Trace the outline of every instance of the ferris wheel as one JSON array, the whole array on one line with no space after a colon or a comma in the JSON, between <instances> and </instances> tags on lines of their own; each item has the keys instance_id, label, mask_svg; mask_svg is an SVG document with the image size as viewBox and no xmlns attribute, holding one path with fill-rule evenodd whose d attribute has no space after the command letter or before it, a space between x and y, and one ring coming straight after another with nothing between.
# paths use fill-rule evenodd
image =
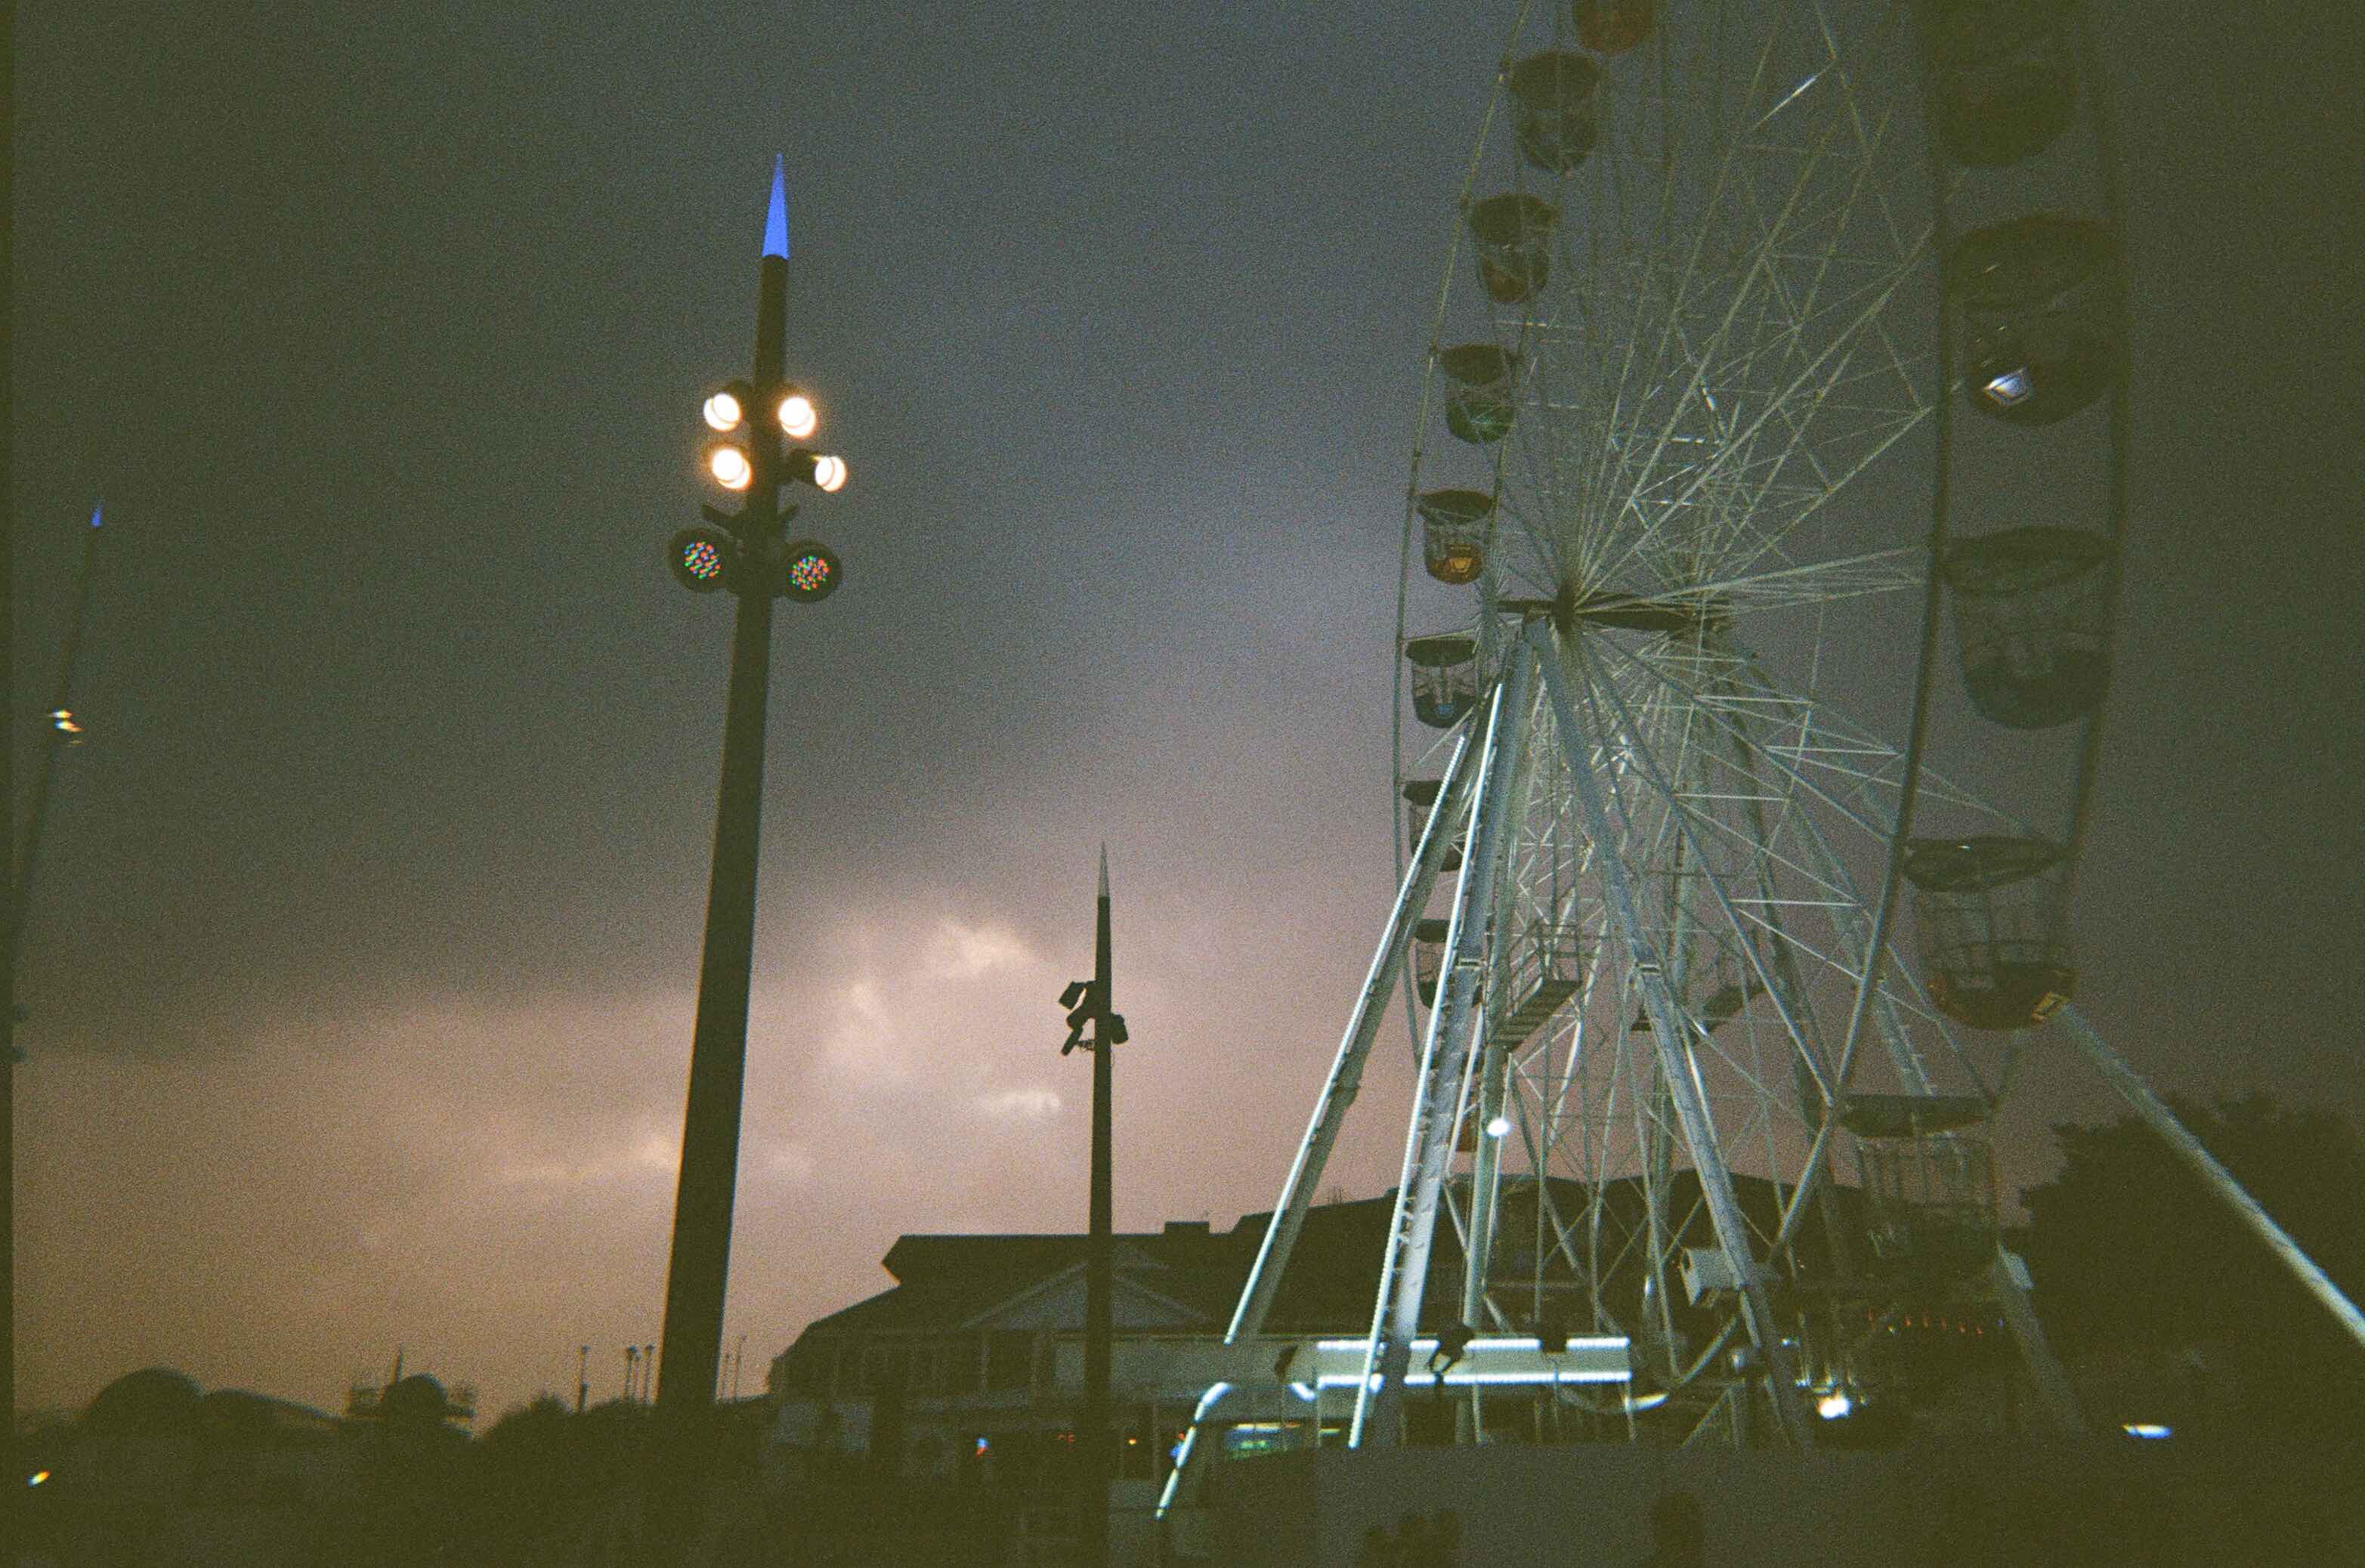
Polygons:
<instances>
[{"instance_id":1,"label":"ferris wheel","mask_svg":"<svg viewBox=\"0 0 2365 1568\"><path fill-rule=\"evenodd\" d=\"M2000 1231L1986 1129L2054 1018L2160 1126L2174 1119L2076 1013L2072 889L2093 805L2126 510L2125 314L2116 171L2091 46L2071 0L1527 0L1512 19L1453 223L1411 457L1397 610L1397 899L1228 1334L1256 1338L1399 980L1418 1075L1349 1440L1397 1442L1416 1335L1623 1342L1631 1372L1620 1391L1553 1390L1603 1435L1814 1439L1821 1411L1912 1400L1918 1373L1896 1330L1917 1317L2014 1342L2055 1424L2079 1420ZM1476 1384L1455 1416L1463 1439L1485 1436L1490 1411ZM1431 1278L1440 1224L1451 1227L1460 1279Z\"/></svg>"}]
</instances>

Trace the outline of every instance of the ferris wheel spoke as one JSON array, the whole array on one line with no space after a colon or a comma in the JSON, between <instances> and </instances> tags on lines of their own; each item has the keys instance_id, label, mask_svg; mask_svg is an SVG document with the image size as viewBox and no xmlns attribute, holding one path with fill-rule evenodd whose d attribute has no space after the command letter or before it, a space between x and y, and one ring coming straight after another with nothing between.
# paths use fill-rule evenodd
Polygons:
<instances>
[{"instance_id":1,"label":"ferris wheel spoke","mask_svg":"<svg viewBox=\"0 0 2365 1568\"><path fill-rule=\"evenodd\" d=\"M1629 495L1647 487L1684 413L1719 363L1735 326L1750 319L1743 310L1763 295L1777 307L1765 314L1777 329L1774 350L1795 350L1796 342L1816 317L1815 300L1839 251L1832 244L1813 248L1814 267L1804 294L1794 297L1779 262L1796 234L1825 218L1812 205L1810 194L1840 127L1834 118L1814 136L1778 209L1767 218L1745 168L1736 176L1732 160L1748 146L1738 141L1727 151L1727 162L1700 225L1701 241L1718 229L1728 191L1738 190L1736 207L1765 217L1754 246L1740 268L1730 304L1708 342L1678 357L1688 364L1690 376ZM1845 196L1832 208L1841 230L1857 201L1872 162L1867 154ZM1668 360L1668 337L1681 338L1682 292L1671 303L1655 357L1663 364ZM1743 374L1761 348L1754 332L1745 338L1737 361ZM1730 389L1732 378L1719 378Z\"/></svg>"},{"instance_id":2,"label":"ferris wheel spoke","mask_svg":"<svg viewBox=\"0 0 2365 1568\"><path fill-rule=\"evenodd\" d=\"M1788 782L1810 798L1840 814L1868 835L1886 831L1864 806L1842 798L1805 769L1815 765L1860 783L1871 781L1861 769L1834 763L1832 747L1815 743L1810 708L1768 695L1763 699L1733 698L1722 703L1712 700L1707 689L1685 685L1674 673L1612 644L1609 655L1698 701L1711 722L1730 734L1742 734L1739 715L1764 707L1795 722L1799 738L1786 745L1766 747L1765 754ZM1892 755L1887 747L1871 753L1883 757Z\"/></svg>"},{"instance_id":3,"label":"ferris wheel spoke","mask_svg":"<svg viewBox=\"0 0 2365 1568\"><path fill-rule=\"evenodd\" d=\"M1683 799L1654 762L1626 706L1612 689L1602 692L1613 712L1608 716L1627 736L1648 780L1661 792L1674 819L1682 823L1693 866L1708 884L1715 906L1748 962L1758 990L1771 1001L1789 1042L1810 1073L1821 1080L1810 1027L1802 1022L1799 1008L1803 999L1792 996L1750 935L1751 931L1717 857L1697 834L1700 826L1712 825L1772 857L1769 846L1757 846L1748 835ZM1743 1063L1718 1045L1714 1027L1704 1027L1695 1019L1696 1052L1703 1046L1726 1062L1760 1098L1760 1104L1771 1107L1777 1102L1755 1066ZM1757 917L1758 928L1778 931L1761 917ZM1748 868L1762 875L1763 865Z\"/></svg>"},{"instance_id":4,"label":"ferris wheel spoke","mask_svg":"<svg viewBox=\"0 0 2365 1568\"><path fill-rule=\"evenodd\" d=\"M1902 278L1900 274L1856 315L1845 334L1824 346L1799 370L1779 396L1756 416L1721 452L1711 454L1702 469L1689 476L1682 488L1664 506L1662 516L1671 516L1698 494L1702 487L1721 470L1725 453L1743 450L1754 440L1777 408L1798 394L1863 326L1886 309ZM1603 581L1640 553L1657 530L1642 531L1631 538L1624 551L1608 559L1599 569Z\"/></svg>"},{"instance_id":5,"label":"ferris wheel spoke","mask_svg":"<svg viewBox=\"0 0 2365 1568\"><path fill-rule=\"evenodd\" d=\"M1826 306L1819 303L1829 262L1820 267L1804 298L1791 303L1789 322L1765 341L1752 342L1719 370L1718 381L1728 392L1724 428L1707 465L1686 476L1692 487L1716 486L1732 492L1727 510L1736 524L1746 524L1767 511L1767 501L1781 491L1788 468L1801 461L1814 473L1814 484L1790 487L1812 501L1778 531L1789 529L1918 420L1924 407L1907 384L1909 405L1902 412L1888 403L1850 403L1840 389L1855 383L1886 384L1885 370L1855 371L1855 359L1866 336L1877 336L1896 279L1910 272L1919 258L1911 252L1855 288L1844 291ZM1802 383L1758 385L1761 364L1778 368L1798 362L1808 330L1829 318L1843 320L1828 349L1840 350L1819 386L1802 394ZM1779 416L1789 439L1769 456L1757 454L1763 419L1743 432L1731 429L1732 410L1751 399L1765 403L1767 413ZM1870 440L1871 450L1855 455L1844 475L1834 476L1822 453ZM1698 551L1705 559L1719 559L1731 548L1730 543L1711 539ZM1770 268L1777 294L1790 300L1777 266ZM1859 314L1844 318L1852 305Z\"/></svg>"},{"instance_id":6,"label":"ferris wheel spoke","mask_svg":"<svg viewBox=\"0 0 2365 1568\"><path fill-rule=\"evenodd\" d=\"M1925 546L1913 545L1763 570L1745 570L1661 591L1653 598L1665 602L1696 606L1703 613L1727 609L1736 612L1788 609L1802 605L1822 605L1842 599L1921 589L1929 553Z\"/></svg>"},{"instance_id":7,"label":"ferris wheel spoke","mask_svg":"<svg viewBox=\"0 0 2365 1568\"><path fill-rule=\"evenodd\" d=\"M1671 1102L1698 1180L1700 1201L1706 1205L1744 1309L1743 1316L1756 1349L1772 1373L1767 1389L1785 1430L1798 1442L1811 1443L1792 1387L1789 1362L1767 1301L1747 1221L1738 1203L1686 1042L1664 965L1683 956L1664 951L1642 928L1633 886L1616 856L1604 858L1605 888L1621 925L1637 988L1647 1010L1661 1071L1659 1080ZM1579 649L1568 643L1554 644L1539 628L1530 630L1529 644L1541 667L1589 825L1598 837L1613 832L1597 779L1576 769L1590 731L1564 663L1579 663Z\"/></svg>"},{"instance_id":8,"label":"ferris wheel spoke","mask_svg":"<svg viewBox=\"0 0 2365 1568\"><path fill-rule=\"evenodd\" d=\"M1737 733L1741 715L1783 720L1797 738L1764 744L1759 749L1791 783L1861 831L1885 840L1894 830L1894 801L1901 780L1904 753L1845 722L1828 701L1788 695L1767 684L1745 692L1721 691L1706 683L1688 683L1663 664L1611 644L1610 655L1685 696L1722 729ZM1998 832L2025 833L2023 824L1936 771L1925 767L1921 778L1923 794L1993 824Z\"/></svg>"},{"instance_id":9,"label":"ferris wheel spoke","mask_svg":"<svg viewBox=\"0 0 2365 1568\"><path fill-rule=\"evenodd\" d=\"M1782 834L1765 834L1757 863L1764 871L1779 871L1825 896L1808 899L1790 897L1754 902L1746 896L1731 896L1724 904L1729 920L1745 942L1753 930L1784 944L1821 971L1844 976L1852 985L1863 984L1870 959L1868 922L1857 887L1810 812L1800 812L1788 824L1799 848L1784 851ZM1901 1082L1913 1092L1932 1092L1932 1081L1911 1040L1907 1020L1934 1034L1944 1052L1983 1100L1993 1101L1994 1092L1940 1012L1932 1004L1913 968L1892 958L1875 1000L1875 1020ZM1738 716L1726 724L1727 733L1788 781L1812 794L1820 792L1780 755L1786 749L1760 740ZM1828 917L1839 945L1827 949L1779 915L1783 910L1813 910ZM1692 812L1691 821L1744 847L1757 848L1751 834L1736 832L1714 812ZM1827 1070L1844 1087L1854 1070L1855 1041L1844 1043L1836 1068ZM1777 709L1795 705L1763 686L1758 693ZM1855 824L1877 838L1878 824L1857 817ZM1792 1028L1792 1036L1807 1046L1813 1038L1804 1028Z\"/></svg>"},{"instance_id":10,"label":"ferris wheel spoke","mask_svg":"<svg viewBox=\"0 0 2365 1568\"><path fill-rule=\"evenodd\" d=\"M1670 270L1658 249L1648 251L1639 269L1632 330L1613 402L1641 410L1646 401L1641 386L1658 384L1671 364L1670 344L1676 337L1687 301L1698 286L1721 274L1702 265L1717 227L1705 219L1697 225L1683 250L1684 261L1666 293L1665 313L1654 329L1649 326L1653 275ZM1685 386L1670 401L1670 410L1634 476L1624 504L1603 507L1603 516L1612 523L1625 516L1634 495L1648 486L1701 385L1708 364L1696 356L1685 356ZM1739 176L1743 145L1738 139L1726 142L1704 204L1707 214L1717 213L1728 189ZM1720 343L1737 318L1763 264L1762 255L1735 289L1710 344ZM1669 232L1668 248L1676 244L1670 220L1679 183L1671 168L1661 180L1660 230ZM1771 35L1752 78L1752 94L1764 82L1773 54ZM1590 552L1579 550L1577 569L1592 580L1605 580ZM1619 474L1627 474L1631 454L1622 445L1616 459ZM1656 330L1647 362L1638 351L1646 335ZM1643 366L1645 380L1639 386L1634 374Z\"/></svg>"},{"instance_id":11,"label":"ferris wheel spoke","mask_svg":"<svg viewBox=\"0 0 2365 1568\"><path fill-rule=\"evenodd\" d=\"M1820 0L1813 4L1814 19L1835 67L1834 85L1859 149L1869 159L1874 140L1865 125L1858 90L1859 72L1848 69L1845 62L1851 52L1875 58L1884 47L1894 47L1892 34L1902 27L1906 7L1902 3L1887 6L1877 22L1867 31L1862 44L1852 50L1844 46L1834 29L1828 7ZM1877 192L1876 198L1880 212L1889 224L1891 238L1901 245L1903 231L1897 222L1888 192Z\"/></svg>"},{"instance_id":12,"label":"ferris wheel spoke","mask_svg":"<svg viewBox=\"0 0 2365 1568\"><path fill-rule=\"evenodd\" d=\"M1790 438L1780 453L1764 464L1764 476L1738 505L1742 524L1719 555L1729 571L1745 574L1769 554L1777 554L1787 539L1928 418L1929 406L1918 403L1903 410L1882 409L1879 421L1867 421L1857 433L1871 442L1837 473L1825 467L1821 455L1805 441L1812 421L1787 419ZM1802 454L1815 472L1816 484L1800 487L1791 506L1773 505L1785 467L1794 454ZM1827 398L1856 352L1853 345L1818 397ZM1743 532L1755 533L1754 549L1739 548ZM1760 517L1771 520L1773 527L1752 527Z\"/></svg>"},{"instance_id":13,"label":"ferris wheel spoke","mask_svg":"<svg viewBox=\"0 0 2365 1568\"><path fill-rule=\"evenodd\" d=\"M1999 1094L1963 1047L1955 1029L1930 1000L1915 966L1903 962L1892 950L1883 970L1889 978L1873 998L1872 1018L1888 1047L1899 1080L1914 1092L1932 1093L1933 1083L1903 1017L1910 1013L1936 1036L1947 1055L1982 1100L1993 1104ZM1842 969L1859 986L1872 964L1872 919L1845 864L1810 812L1799 819L1799 838L1827 880L1843 888L1849 896L1833 924L1845 952ZM1856 1038L1853 1032L1843 1043L1838 1076L1844 1088L1852 1069ZM1745 665L1744 677L1760 691L1773 691L1772 684L1752 660Z\"/></svg>"}]
</instances>

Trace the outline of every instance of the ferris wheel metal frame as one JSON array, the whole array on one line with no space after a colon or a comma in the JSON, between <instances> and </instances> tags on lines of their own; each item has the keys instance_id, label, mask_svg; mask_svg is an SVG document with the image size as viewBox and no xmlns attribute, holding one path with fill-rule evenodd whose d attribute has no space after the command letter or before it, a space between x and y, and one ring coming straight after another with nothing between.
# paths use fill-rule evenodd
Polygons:
<instances>
[{"instance_id":1,"label":"ferris wheel metal frame","mask_svg":"<svg viewBox=\"0 0 2365 1568\"><path fill-rule=\"evenodd\" d=\"M2126 499L2128 422L2119 182L2094 44L2077 0L1582 0L1519 5L1458 207L1416 431L1397 599L1397 897L1225 1338L1254 1348L1400 980L1418 1072L1400 1178L1346 1437L1352 1447L1397 1443L1416 1337L1528 1334L1548 1357L1566 1329L1623 1337L1632 1371L1620 1397L1552 1384L1550 1399L1627 1434L1815 1443L1803 1391L1861 1392L1881 1335L1916 1298L1973 1305L2009 1330L2052 1426L2075 1432L2081 1418L1997 1226L1983 1126L2006 1097L2030 1032L2052 1019L2365 1344L2365 1320L2076 1011L2066 919L2094 798ZM1833 607L1920 594L1900 741L1847 718L1817 680L1829 653L1861 658ZM2053 796L1992 806L1933 755L1980 722L2053 767ZM2026 498L2014 465L2046 442L2069 525L1960 532L1967 494ZM1926 451L1926 532L1865 541L1851 499ZM1422 489L1438 416L1483 466L1458 487ZM1443 633L1418 626L1423 578L1475 588L1475 610ZM1460 1240L1459 1325L1429 1280L1440 1219ZM1485 333L1448 343L1473 250ZM1781 679L1753 632L1805 644L1803 678ZM1454 1408L1458 1439L1486 1435L1487 1395L1477 1379ZM1967 703L1939 679L1951 610ZM1921 962L1896 950L1910 901ZM1519 1193L1527 1238L1505 1230L1507 1194Z\"/></svg>"}]
</instances>

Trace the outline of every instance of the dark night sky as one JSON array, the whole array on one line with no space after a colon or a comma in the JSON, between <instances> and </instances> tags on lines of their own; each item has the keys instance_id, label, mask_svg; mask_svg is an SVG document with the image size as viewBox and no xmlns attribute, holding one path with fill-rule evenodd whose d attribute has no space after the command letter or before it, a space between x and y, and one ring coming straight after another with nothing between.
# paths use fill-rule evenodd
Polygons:
<instances>
[{"instance_id":1,"label":"dark night sky","mask_svg":"<svg viewBox=\"0 0 2365 1568\"><path fill-rule=\"evenodd\" d=\"M110 517L78 698L96 739L64 759L20 985L18 1356L27 1404L73 1404L140 1363L330 1405L396 1350L503 1406L572 1383L578 1342L612 1394L624 1342L656 1339L713 805L728 608L674 588L658 546L698 506L696 398L745 364L765 179L786 151L797 242L790 352L855 478L805 514L849 563L841 596L780 615L739 1221L726 1343L745 1332L751 1379L802 1323L884 1284L875 1261L900 1231L1081 1227L1087 1068L1058 1057L1057 989L1088 963L1093 848L1107 838L1117 880L1120 997L1137 1040L1119 1074L1120 1226L1270 1205L1384 913L1390 878L1387 734L1396 532L1429 309L1504 20L1454 7L1002 6L907 17L884 7L134 6L24 6L16 37L14 731L28 761L92 499ZM2080 889L2087 1014L2163 1087L2207 1095L2257 1087L2358 1117L2359 846L2360 361L2354 93L2308 8L2102 7L2129 190L2136 315L2133 531L2099 817ZM2110 1114L2104 1091L2058 1047L2042 1051L2012 1113L2014 1180L2042 1178L2046 1123ZM1335 1173L1359 1193L1393 1179L1402 1072L1373 1087Z\"/></svg>"}]
</instances>

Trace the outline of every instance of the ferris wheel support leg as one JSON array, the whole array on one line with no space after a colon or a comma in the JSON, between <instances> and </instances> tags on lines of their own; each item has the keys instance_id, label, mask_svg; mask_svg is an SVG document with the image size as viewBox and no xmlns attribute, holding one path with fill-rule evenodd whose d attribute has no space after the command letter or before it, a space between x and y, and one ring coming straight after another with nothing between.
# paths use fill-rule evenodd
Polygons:
<instances>
[{"instance_id":1,"label":"ferris wheel support leg","mask_svg":"<svg viewBox=\"0 0 2365 1568\"><path fill-rule=\"evenodd\" d=\"M1403 967L1407 931L1429 897L1466 781L1467 764L1473 748L1466 730L1441 777L1438 801L1394 906L1321 1094L1280 1196L1226 1335L1227 1346L1261 1333L1272 1301L1348 1110L1358 1096L1364 1063Z\"/></svg>"},{"instance_id":2,"label":"ferris wheel support leg","mask_svg":"<svg viewBox=\"0 0 2365 1568\"><path fill-rule=\"evenodd\" d=\"M1503 1138L1489 1130L1505 1115L1509 1064L1507 1048L1497 1031L1485 1024L1485 1002L1500 1009L1514 992L1517 898L1516 878L1507 870L1496 879L1488 925L1495 935L1487 986L1474 1053L1474 1124L1479 1130L1474 1151L1469 1220L1464 1238L1464 1274L1460 1321L1484 1332L1490 1314L1499 1321L1505 1316L1485 1296L1497 1222ZM1536 758L1531 750L1522 745L1497 841L1514 846L1522 840ZM1483 1429L1482 1384L1471 1384L1465 1412L1457 1417L1457 1440L1475 1440Z\"/></svg>"},{"instance_id":3,"label":"ferris wheel support leg","mask_svg":"<svg viewBox=\"0 0 2365 1568\"><path fill-rule=\"evenodd\" d=\"M1499 1045L1489 1036L1481 1046L1474 1114L1479 1132L1473 1160L1470 1240L1465 1249L1466 1263L1462 1301L1462 1320L1475 1327L1484 1327L1481 1316L1486 1310L1485 1295L1498 1208L1498 1192L1503 1138L1489 1131L1497 1117L1505 1115L1507 1059Z\"/></svg>"},{"instance_id":4,"label":"ferris wheel support leg","mask_svg":"<svg viewBox=\"0 0 2365 1568\"><path fill-rule=\"evenodd\" d=\"M1990 1267L1990 1283L2006 1324L2016 1342L2050 1420L2059 1436L2081 1437L2088 1429L2058 1357L2052 1349L2013 1260L2006 1257L2000 1247Z\"/></svg>"},{"instance_id":5,"label":"ferris wheel support leg","mask_svg":"<svg viewBox=\"0 0 2365 1568\"><path fill-rule=\"evenodd\" d=\"M1489 1328L1488 1316L1504 1316L1485 1296L1498 1214L1497 1201L1503 1138L1491 1132L1496 1118L1504 1114L1506 1058L1491 1030L1483 1030L1477 1051L1471 1118L1478 1130L1474 1155L1469 1221L1463 1241L1465 1265L1459 1320L1483 1332ZM1456 1442L1484 1440L1483 1384L1473 1383L1456 1416ZM1498 951L1506 943L1497 941L1496 980L1503 975Z\"/></svg>"},{"instance_id":6,"label":"ferris wheel support leg","mask_svg":"<svg viewBox=\"0 0 2365 1568\"><path fill-rule=\"evenodd\" d=\"M2185 1126L2135 1070L2103 1040L2074 1005L2065 1005L2056 1014L2106 1079L2174 1152L2192 1168L2279 1259L2359 1345L2365 1349L2365 1315Z\"/></svg>"},{"instance_id":7,"label":"ferris wheel support leg","mask_svg":"<svg viewBox=\"0 0 2365 1568\"><path fill-rule=\"evenodd\" d=\"M1667 984L1658 952L1642 924L1623 863L1605 847L1615 842L1597 778L1590 766L1590 749L1547 625L1538 622L1529 630L1590 832L1605 851L1600 857L1604 884L1643 993L1662 1071L1691 1153L1715 1230L1740 1284L1745 1325L1768 1375L1769 1394L1784 1436L1796 1447L1811 1448L1814 1439L1749 1240L1748 1229L1687 1057L1683 1017Z\"/></svg>"},{"instance_id":8,"label":"ferris wheel support leg","mask_svg":"<svg viewBox=\"0 0 2365 1568\"><path fill-rule=\"evenodd\" d=\"M1514 649L1494 695L1485 756L1481 762L1466 855L1448 923L1444 964L1429 1025L1407 1142L1407 1150L1349 1440L1350 1446L1395 1446L1412 1341L1418 1331L1440 1193L1452 1154L1468 1061L1505 819L1532 707L1532 657Z\"/></svg>"}]
</instances>

